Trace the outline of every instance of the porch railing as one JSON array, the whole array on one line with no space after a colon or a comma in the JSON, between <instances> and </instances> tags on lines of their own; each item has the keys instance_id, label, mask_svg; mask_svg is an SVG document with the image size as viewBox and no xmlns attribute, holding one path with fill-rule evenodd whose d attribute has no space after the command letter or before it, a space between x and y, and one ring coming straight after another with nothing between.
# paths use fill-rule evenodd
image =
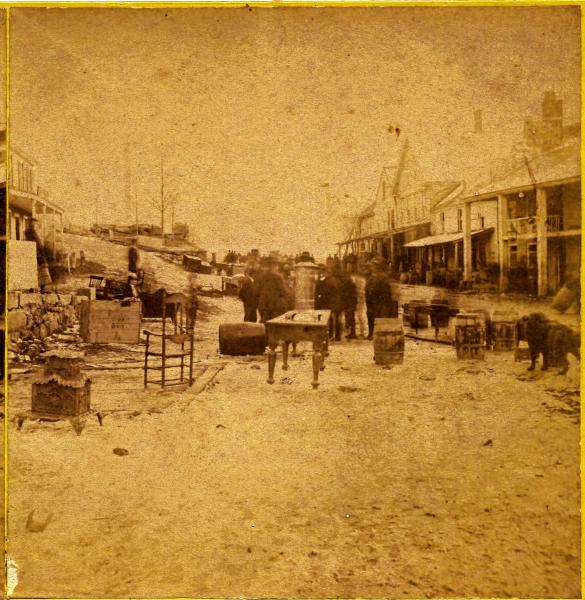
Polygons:
<instances>
[{"instance_id":1,"label":"porch railing","mask_svg":"<svg viewBox=\"0 0 585 600\"><path fill-rule=\"evenodd\" d=\"M563 230L563 226L562 215L548 215L546 221L546 228L547 232L558 232Z\"/></svg>"}]
</instances>

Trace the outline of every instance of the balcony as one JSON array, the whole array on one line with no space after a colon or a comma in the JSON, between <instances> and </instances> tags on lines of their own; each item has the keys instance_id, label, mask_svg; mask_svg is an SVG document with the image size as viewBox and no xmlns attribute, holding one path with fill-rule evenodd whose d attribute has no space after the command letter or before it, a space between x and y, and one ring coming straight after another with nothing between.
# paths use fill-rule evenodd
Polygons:
<instances>
[{"instance_id":1,"label":"balcony","mask_svg":"<svg viewBox=\"0 0 585 600\"><path fill-rule=\"evenodd\" d=\"M563 224L562 215L549 215L546 219L546 232L558 232L563 230Z\"/></svg>"},{"instance_id":2,"label":"balcony","mask_svg":"<svg viewBox=\"0 0 585 600\"><path fill-rule=\"evenodd\" d=\"M505 232L507 236L526 235L536 235L536 217L532 216L530 217L525 217L512 219L508 219Z\"/></svg>"}]
</instances>

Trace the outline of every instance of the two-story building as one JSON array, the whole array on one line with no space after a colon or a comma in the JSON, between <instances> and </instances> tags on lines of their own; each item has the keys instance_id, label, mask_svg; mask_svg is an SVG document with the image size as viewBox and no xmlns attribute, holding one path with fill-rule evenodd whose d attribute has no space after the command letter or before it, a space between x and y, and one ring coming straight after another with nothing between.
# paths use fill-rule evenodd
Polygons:
<instances>
[{"instance_id":1,"label":"two-story building","mask_svg":"<svg viewBox=\"0 0 585 600\"><path fill-rule=\"evenodd\" d=\"M430 235L430 216L432 206L450 194L457 186L458 182L432 182L424 181L416 160L405 140L394 164L382 169L373 199L356 218L348 239L338 244L341 255L378 255L388 260L396 273L413 268L423 270L422 254L417 249L409 250L408 245L411 241Z\"/></svg>"},{"instance_id":2,"label":"two-story building","mask_svg":"<svg viewBox=\"0 0 585 600\"><path fill-rule=\"evenodd\" d=\"M464 201L464 277L469 281L472 273L471 222L474 207L486 202L491 202L497 206L498 222L498 255L500 266L500 289L537 294L543 296L555 293L571 277L579 277L581 244L581 210L580 143L578 138L569 138L562 146L546 151L535 151L530 154L526 153L522 161L511 168L508 173L487 185L470 191Z\"/></svg>"},{"instance_id":3,"label":"two-story building","mask_svg":"<svg viewBox=\"0 0 585 600\"><path fill-rule=\"evenodd\" d=\"M38 287L35 243L25 240L25 231L31 219L35 218L38 222L37 231L41 240L51 259L56 260L63 249L63 209L50 200L47 192L37 185L37 164L23 152L11 143L10 154L10 166L8 184L8 237L10 241L8 254L9 268L9 290L30 289Z\"/></svg>"}]
</instances>

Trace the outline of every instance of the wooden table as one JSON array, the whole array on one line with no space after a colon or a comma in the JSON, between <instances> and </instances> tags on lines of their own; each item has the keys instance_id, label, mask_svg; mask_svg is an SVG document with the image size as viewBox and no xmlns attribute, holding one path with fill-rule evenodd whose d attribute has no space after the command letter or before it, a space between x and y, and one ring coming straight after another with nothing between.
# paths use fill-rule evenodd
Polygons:
<instances>
[{"instance_id":1,"label":"wooden table","mask_svg":"<svg viewBox=\"0 0 585 600\"><path fill-rule=\"evenodd\" d=\"M319 371L324 369L324 357L327 353L328 345L329 321L331 317L331 310L293 310L265 323L268 349L268 384L274 383L274 373L276 362L276 347L282 342L283 364L283 370L288 370L288 358L289 344L304 341L313 342L313 378L312 385L315 390L319 384L318 379Z\"/></svg>"}]
</instances>

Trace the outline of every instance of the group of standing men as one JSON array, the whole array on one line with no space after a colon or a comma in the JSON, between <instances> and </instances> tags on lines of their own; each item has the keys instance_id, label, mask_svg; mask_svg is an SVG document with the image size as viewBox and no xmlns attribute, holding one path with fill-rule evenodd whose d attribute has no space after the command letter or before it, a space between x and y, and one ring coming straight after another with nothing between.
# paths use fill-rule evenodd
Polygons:
<instances>
[{"instance_id":1,"label":"group of standing men","mask_svg":"<svg viewBox=\"0 0 585 600\"><path fill-rule=\"evenodd\" d=\"M368 264L364 265L350 273L344 269L340 261L333 261L326 267L322 267L315 286L315 309L320 310L326 309L331 311L330 337L337 341L341 340L343 332L343 319L348 332L346 339L355 339L359 337L373 338L375 318L391 318L397 316L398 303L392 301L390 281L382 260L375 259ZM248 269L245 280L241 286L239 296L244 306L244 320L250 322L266 322L294 308L294 295L291 283L279 273L277 260L264 259L261 270Z\"/></svg>"},{"instance_id":2,"label":"group of standing men","mask_svg":"<svg viewBox=\"0 0 585 600\"><path fill-rule=\"evenodd\" d=\"M396 317L398 305L392 298L389 278L385 270L383 261L375 258L370 264L362 266L351 274L345 271L340 262L335 262L321 272L316 285L315 298L315 309L331 309L332 317L330 324L330 337L336 341L340 341L342 336L342 314L345 321L345 327L349 331L346 340L357 339L358 335L364 338L367 321L367 339L373 339L375 319Z\"/></svg>"},{"instance_id":3,"label":"group of standing men","mask_svg":"<svg viewBox=\"0 0 585 600\"><path fill-rule=\"evenodd\" d=\"M258 322L258 313L262 324L294 308L294 298L292 288L278 270L278 262L270 257L263 260L261 269L249 268L246 273L246 278L239 291L239 297L244 305L244 321L251 322Z\"/></svg>"}]
</instances>

